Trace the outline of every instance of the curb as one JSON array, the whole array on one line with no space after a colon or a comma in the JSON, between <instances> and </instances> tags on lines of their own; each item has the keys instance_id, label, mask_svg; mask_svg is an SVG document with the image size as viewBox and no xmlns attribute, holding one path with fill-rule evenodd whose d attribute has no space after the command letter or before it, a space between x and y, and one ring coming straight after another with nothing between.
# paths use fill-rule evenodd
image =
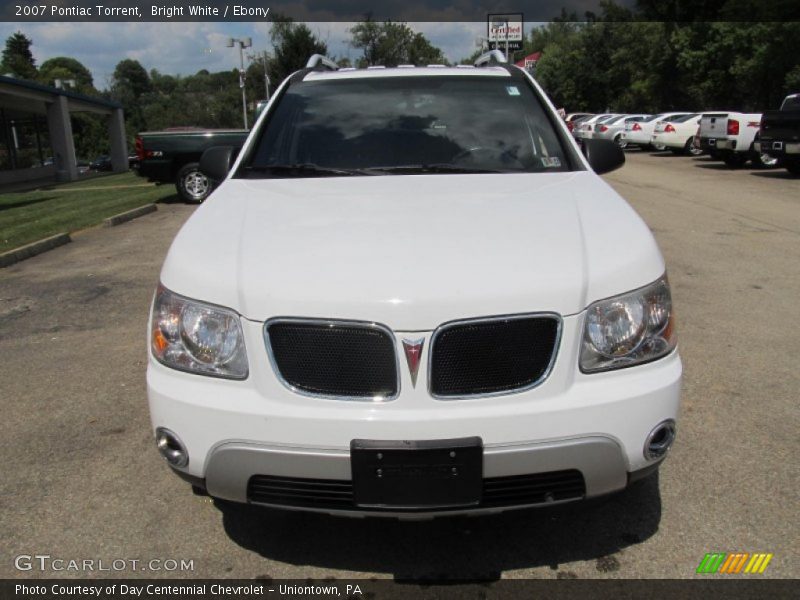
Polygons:
<instances>
[{"instance_id":1,"label":"curb","mask_svg":"<svg viewBox=\"0 0 800 600\"><path fill-rule=\"evenodd\" d=\"M110 217L103 220L103 227L109 227L116 226L134 219L156 211L157 207L155 203L151 203Z\"/></svg>"},{"instance_id":2,"label":"curb","mask_svg":"<svg viewBox=\"0 0 800 600\"><path fill-rule=\"evenodd\" d=\"M4 253L0 254L0 268L7 267L26 259L71 242L69 234L65 233L61 233L54 236L40 240Z\"/></svg>"}]
</instances>

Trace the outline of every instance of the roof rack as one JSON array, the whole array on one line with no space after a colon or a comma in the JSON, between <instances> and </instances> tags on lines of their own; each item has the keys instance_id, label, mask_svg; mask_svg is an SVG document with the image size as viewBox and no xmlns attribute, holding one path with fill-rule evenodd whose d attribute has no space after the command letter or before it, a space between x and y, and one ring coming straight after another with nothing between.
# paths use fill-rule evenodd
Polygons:
<instances>
[{"instance_id":1,"label":"roof rack","mask_svg":"<svg viewBox=\"0 0 800 600\"><path fill-rule=\"evenodd\" d=\"M505 56L499 49L495 49L482 54L474 63L474 67L481 67L494 64L503 64L508 63Z\"/></svg>"},{"instance_id":2,"label":"roof rack","mask_svg":"<svg viewBox=\"0 0 800 600\"><path fill-rule=\"evenodd\" d=\"M311 69L315 69L321 67L334 71L338 70L339 66L335 62L328 58L320 54L315 54L311 56L306 64L306 68Z\"/></svg>"}]
</instances>

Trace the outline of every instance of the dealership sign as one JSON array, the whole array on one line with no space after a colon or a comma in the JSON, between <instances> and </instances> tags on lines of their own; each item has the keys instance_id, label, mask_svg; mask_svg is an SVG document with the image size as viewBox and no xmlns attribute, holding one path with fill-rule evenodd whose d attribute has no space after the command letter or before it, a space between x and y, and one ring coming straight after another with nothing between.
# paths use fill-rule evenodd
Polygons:
<instances>
[{"instance_id":1,"label":"dealership sign","mask_svg":"<svg viewBox=\"0 0 800 600\"><path fill-rule=\"evenodd\" d=\"M487 22L488 31L487 38L488 44L490 49L499 49L505 51L507 41L508 45L508 49L513 51L522 49L524 36L523 17L523 13L515 13L511 14L489 14Z\"/></svg>"}]
</instances>

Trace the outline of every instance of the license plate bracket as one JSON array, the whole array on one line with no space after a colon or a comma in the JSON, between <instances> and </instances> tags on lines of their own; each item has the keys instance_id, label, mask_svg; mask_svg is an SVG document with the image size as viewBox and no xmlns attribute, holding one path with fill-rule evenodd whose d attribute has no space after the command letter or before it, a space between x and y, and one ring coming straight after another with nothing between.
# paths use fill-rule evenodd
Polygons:
<instances>
[{"instance_id":1,"label":"license plate bracket","mask_svg":"<svg viewBox=\"0 0 800 600\"><path fill-rule=\"evenodd\" d=\"M420 510L477 506L481 500L483 471L483 451L481 437L469 437L456 439L387 441L356 439L351 441L351 464L354 499L356 505L362 507L411 510Z\"/></svg>"}]
</instances>

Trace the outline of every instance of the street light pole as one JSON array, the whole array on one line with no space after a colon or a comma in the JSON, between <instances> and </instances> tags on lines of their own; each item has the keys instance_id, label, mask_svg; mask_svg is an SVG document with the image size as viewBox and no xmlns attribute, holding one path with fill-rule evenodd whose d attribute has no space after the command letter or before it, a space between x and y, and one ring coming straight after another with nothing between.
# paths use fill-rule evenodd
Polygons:
<instances>
[{"instance_id":1,"label":"street light pole","mask_svg":"<svg viewBox=\"0 0 800 600\"><path fill-rule=\"evenodd\" d=\"M244 67L244 49L252 46L252 38L248 37L243 39L229 38L227 47L234 47L237 43L239 47L240 57L239 84L242 91L243 113L244 128L248 129L247 107L245 82L246 78L246 73Z\"/></svg>"},{"instance_id":2,"label":"street light pole","mask_svg":"<svg viewBox=\"0 0 800 600\"><path fill-rule=\"evenodd\" d=\"M510 20L506 19L505 24L505 49L506 63L510 62L509 61L509 21Z\"/></svg>"}]
</instances>

